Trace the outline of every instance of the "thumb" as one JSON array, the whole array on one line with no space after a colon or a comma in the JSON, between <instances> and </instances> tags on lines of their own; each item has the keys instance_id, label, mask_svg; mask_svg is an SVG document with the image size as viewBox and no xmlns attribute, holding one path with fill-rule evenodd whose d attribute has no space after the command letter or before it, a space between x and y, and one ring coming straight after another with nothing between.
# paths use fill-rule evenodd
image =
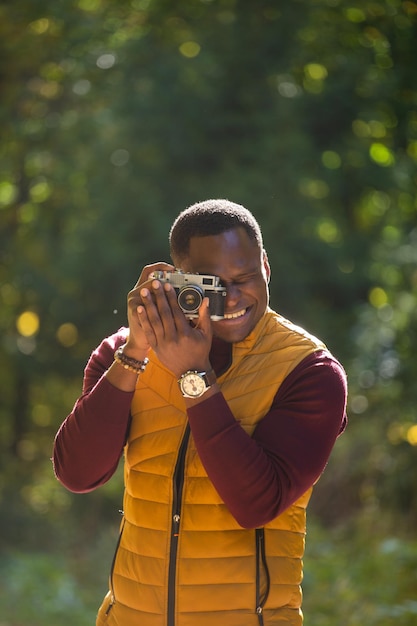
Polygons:
<instances>
[{"instance_id":1,"label":"thumb","mask_svg":"<svg viewBox=\"0 0 417 626\"><path fill-rule=\"evenodd\" d=\"M198 325L201 330L206 333L209 333L211 329L211 323L209 305L209 297L204 297L203 301L199 309Z\"/></svg>"}]
</instances>

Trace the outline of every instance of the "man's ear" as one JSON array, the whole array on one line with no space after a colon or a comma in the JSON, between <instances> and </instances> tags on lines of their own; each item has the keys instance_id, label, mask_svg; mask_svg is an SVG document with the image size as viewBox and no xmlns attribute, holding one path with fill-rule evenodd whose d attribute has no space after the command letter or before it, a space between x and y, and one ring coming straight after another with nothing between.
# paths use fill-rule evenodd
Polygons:
<instances>
[{"instance_id":1,"label":"man's ear","mask_svg":"<svg viewBox=\"0 0 417 626\"><path fill-rule=\"evenodd\" d=\"M267 254L265 249L263 249L262 254L262 259L263 265L267 280L268 284L270 281L271 273L271 269L269 263Z\"/></svg>"}]
</instances>

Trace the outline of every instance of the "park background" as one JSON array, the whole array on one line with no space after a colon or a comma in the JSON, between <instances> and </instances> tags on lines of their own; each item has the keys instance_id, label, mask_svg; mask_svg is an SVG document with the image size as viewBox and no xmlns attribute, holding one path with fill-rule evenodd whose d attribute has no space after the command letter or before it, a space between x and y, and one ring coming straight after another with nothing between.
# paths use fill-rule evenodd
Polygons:
<instances>
[{"instance_id":1,"label":"park background","mask_svg":"<svg viewBox=\"0 0 417 626\"><path fill-rule=\"evenodd\" d=\"M304 583L306 626L411 626L417 624L417 204L417 2L410 0L42 0L0 3L0 283L1 313L0 392L0 622L1 626L90 626L105 590L119 523L122 482L119 472L108 485L89 495L71 495L54 478L50 459L54 434L80 392L84 365L98 341L125 323L125 298L145 263L168 259L167 232L176 214L194 201L223 196L249 207L261 222L272 268L271 299L273 307L322 338L347 369L350 385L348 430L338 441L326 471L315 490L310 508Z\"/></svg>"}]
</instances>

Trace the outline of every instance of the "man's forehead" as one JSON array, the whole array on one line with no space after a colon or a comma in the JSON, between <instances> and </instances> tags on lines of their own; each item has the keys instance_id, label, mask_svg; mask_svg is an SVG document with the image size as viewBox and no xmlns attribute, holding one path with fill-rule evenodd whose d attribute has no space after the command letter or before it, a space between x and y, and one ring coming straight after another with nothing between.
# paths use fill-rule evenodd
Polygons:
<instances>
[{"instance_id":1,"label":"man's forehead","mask_svg":"<svg viewBox=\"0 0 417 626\"><path fill-rule=\"evenodd\" d=\"M213 235L201 237L191 237L188 254L184 260L184 264L193 271L219 274L227 270L235 272L246 271L248 267L257 266L260 260L261 255L257 243L251 240L244 229L240 228L232 231L226 231L218 235Z\"/></svg>"},{"instance_id":2,"label":"man's forehead","mask_svg":"<svg viewBox=\"0 0 417 626\"><path fill-rule=\"evenodd\" d=\"M257 242L250 238L246 230L242 227L237 227L217 234L209 235L195 235L190 237L189 244L189 254L198 254L208 252L209 254L211 250L223 250L233 249L258 247Z\"/></svg>"}]
</instances>

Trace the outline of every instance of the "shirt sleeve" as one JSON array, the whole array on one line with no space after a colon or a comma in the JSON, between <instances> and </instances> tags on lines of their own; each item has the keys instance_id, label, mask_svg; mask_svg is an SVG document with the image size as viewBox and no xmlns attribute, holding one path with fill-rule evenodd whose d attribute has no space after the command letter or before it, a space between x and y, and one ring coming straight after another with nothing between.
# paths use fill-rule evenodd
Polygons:
<instances>
[{"instance_id":1,"label":"shirt sleeve","mask_svg":"<svg viewBox=\"0 0 417 626\"><path fill-rule=\"evenodd\" d=\"M108 481L116 470L123 451L130 420L130 407L134 392L124 392L113 386L104 375L113 361L115 349L127 339L125 333L121 331L103 341L92 354L85 369L82 394L61 426L55 438L53 452L53 462L55 474L62 484L70 490L78 493L89 492Z\"/></svg>"},{"instance_id":2,"label":"shirt sleeve","mask_svg":"<svg viewBox=\"0 0 417 626\"><path fill-rule=\"evenodd\" d=\"M326 351L319 351L305 358L288 376L279 389L269 411L257 426L252 436L247 435L231 412L222 394L218 393L188 410L189 421L198 452L209 477L232 514L242 527L251 528L262 526L274 519L311 487L324 470L337 437L345 429L347 386L346 375L341 365Z\"/></svg>"}]
</instances>

